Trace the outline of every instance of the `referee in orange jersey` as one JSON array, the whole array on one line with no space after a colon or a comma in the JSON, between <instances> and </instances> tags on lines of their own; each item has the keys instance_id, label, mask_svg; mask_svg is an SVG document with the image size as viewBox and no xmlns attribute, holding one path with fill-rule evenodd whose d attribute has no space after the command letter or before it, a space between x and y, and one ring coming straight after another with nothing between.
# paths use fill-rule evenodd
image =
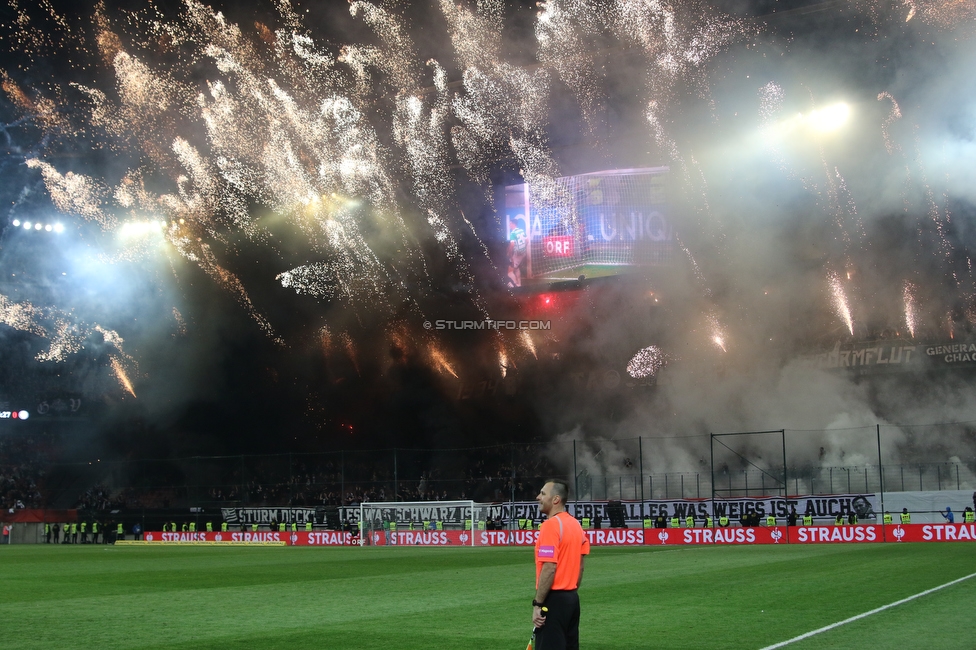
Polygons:
<instances>
[{"instance_id":1,"label":"referee in orange jersey","mask_svg":"<svg viewBox=\"0 0 976 650\"><path fill-rule=\"evenodd\" d=\"M585 555L589 554L590 544L578 521L566 512L566 502L569 488L565 482L557 480L548 480L536 498L539 503L541 513L547 515L547 519L541 524L535 546L536 580L536 593L533 602L533 624L536 629L536 650L574 650L579 648L579 634L580 604L577 591L582 579ZM548 611L544 616L542 610L543 605Z\"/></svg>"}]
</instances>

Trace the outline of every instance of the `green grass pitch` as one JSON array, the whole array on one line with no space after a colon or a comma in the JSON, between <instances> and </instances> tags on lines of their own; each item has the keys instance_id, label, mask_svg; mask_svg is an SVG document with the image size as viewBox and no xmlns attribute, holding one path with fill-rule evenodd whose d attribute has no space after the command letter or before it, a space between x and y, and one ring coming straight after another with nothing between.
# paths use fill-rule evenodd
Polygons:
<instances>
[{"instance_id":1,"label":"green grass pitch","mask_svg":"<svg viewBox=\"0 0 976 650\"><path fill-rule=\"evenodd\" d=\"M531 548L308 548L40 546L0 547L0 648L164 649L419 648L523 649L529 637L534 573ZM581 590L583 648L763 648L976 572L976 545L932 543L774 546L592 548ZM971 617L976 602L976 577L795 644L789 648L975 648L976 633Z\"/></svg>"}]
</instances>

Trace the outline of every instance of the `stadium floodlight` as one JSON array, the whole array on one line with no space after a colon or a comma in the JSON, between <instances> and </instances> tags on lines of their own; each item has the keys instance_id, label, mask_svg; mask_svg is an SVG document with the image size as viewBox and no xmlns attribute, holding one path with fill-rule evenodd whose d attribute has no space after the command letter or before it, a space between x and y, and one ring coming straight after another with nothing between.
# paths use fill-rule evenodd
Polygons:
<instances>
[{"instance_id":1,"label":"stadium floodlight","mask_svg":"<svg viewBox=\"0 0 976 650\"><path fill-rule=\"evenodd\" d=\"M43 227L44 226L40 223L36 223L34 226L34 229L38 231L40 231Z\"/></svg>"},{"instance_id":2,"label":"stadium floodlight","mask_svg":"<svg viewBox=\"0 0 976 650\"><path fill-rule=\"evenodd\" d=\"M145 237L155 233L161 233L165 228L166 222L162 220L149 220L145 221L132 221L124 223L119 230L119 235L123 238Z\"/></svg>"},{"instance_id":3,"label":"stadium floodlight","mask_svg":"<svg viewBox=\"0 0 976 650\"><path fill-rule=\"evenodd\" d=\"M44 230L47 232L51 232L53 229L52 225L48 224L47 223L44 227Z\"/></svg>"},{"instance_id":4,"label":"stadium floodlight","mask_svg":"<svg viewBox=\"0 0 976 650\"><path fill-rule=\"evenodd\" d=\"M54 232L59 233L63 232L64 228L63 224L59 223L55 223L53 227Z\"/></svg>"},{"instance_id":5,"label":"stadium floodlight","mask_svg":"<svg viewBox=\"0 0 976 650\"><path fill-rule=\"evenodd\" d=\"M23 222L23 224L24 230L30 230L32 226L32 223L28 221Z\"/></svg>"},{"instance_id":6,"label":"stadium floodlight","mask_svg":"<svg viewBox=\"0 0 976 650\"><path fill-rule=\"evenodd\" d=\"M847 122L850 114L850 107L845 103L841 102L818 110L813 111L805 118L811 129L821 132L828 132L837 130Z\"/></svg>"},{"instance_id":7,"label":"stadium floodlight","mask_svg":"<svg viewBox=\"0 0 976 650\"><path fill-rule=\"evenodd\" d=\"M359 520L361 535L360 544L366 546L382 545L397 546L479 546L477 531L482 528L490 512L491 504L483 504L468 500L453 501L370 502L360 503Z\"/></svg>"},{"instance_id":8,"label":"stadium floodlight","mask_svg":"<svg viewBox=\"0 0 976 650\"><path fill-rule=\"evenodd\" d=\"M773 141L780 140L797 133L824 135L839 131L849 120L852 112L850 106L843 102L839 102L807 113L798 113L794 116L772 124L763 128L764 137Z\"/></svg>"},{"instance_id":9,"label":"stadium floodlight","mask_svg":"<svg viewBox=\"0 0 976 650\"><path fill-rule=\"evenodd\" d=\"M12 221L12 225L15 227L20 227L21 223L19 219L15 219Z\"/></svg>"}]
</instances>

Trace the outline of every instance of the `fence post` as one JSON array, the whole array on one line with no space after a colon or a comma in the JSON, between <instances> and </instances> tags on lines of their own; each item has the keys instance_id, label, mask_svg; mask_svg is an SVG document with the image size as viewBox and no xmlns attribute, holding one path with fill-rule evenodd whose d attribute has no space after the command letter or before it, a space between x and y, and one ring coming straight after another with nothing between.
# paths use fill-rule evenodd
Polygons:
<instances>
[{"instance_id":1,"label":"fence post","mask_svg":"<svg viewBox=\"0 0 976 650\"><path fill-rule=\"evenodd\" d=\"M573 452L574 474L574 489L577 501L580 498L578 482L577 454L576 443L576 438L573 441Z\"/></svg>"},{"instance_id":2,"label":"fence post","mask_svg":"<svg viewBox=\"0 0 976 650\"><path fill-rule=\"evenodd\" d=\"M880 490L880 500L882 513L885 513L884 500L884 474L882 454L880 430L880 424L876 424L878 452L879 470L880 476L879 480Z\"/></svg>"},{"instance_id":3,"label":"fence post","mask_svg":"<svg viewBox=\"0 0 976 650\"><path fill-rule=\"evenodd\" d=\"M509 523L512 520L511 513L514 512L515 492L516 470L514 454L515 443L514 442L510 444L511 467L510 492L510 510ZM578 499L578 494L574 497ZM575 466L575 459L574 464Z\"/></svg>"},{"instance_id":4,"label":"fence post","mask_svg":"<svg viewBox=\"0 0 976 650\"><path fill-rule=\"evenodd\" d=\"M783 461L784 478L783 479L783 493L784 500L788 502L788 473L786 456L785 437L785 427L781 432L782 441Z\"/></svg>"},{"instance_id":5,"label":"fence post","mask_svg":"<svg viewBox=\"0 0 976 650\"><path fill-rule=\"evenodd\" d=\"M710 434L710 464L711 486L711 512L713 519L715 516L715 495L716 491L714 467L714 449L713 451L714 434Z\"/></svg>"},{"instance_id":6,"label":"fence post","mask_svg":"<svg viewBox=\"0 0 976 650\"><path fill-rule=\"evenodd\" d=\"M642 441L641 435L638 439L639 445L639 463L640 485L640 495L641 503L640 507L641 519L644 520L644 502L645 498L643 480L643 464Z\"/></svg>"}]
</instances>

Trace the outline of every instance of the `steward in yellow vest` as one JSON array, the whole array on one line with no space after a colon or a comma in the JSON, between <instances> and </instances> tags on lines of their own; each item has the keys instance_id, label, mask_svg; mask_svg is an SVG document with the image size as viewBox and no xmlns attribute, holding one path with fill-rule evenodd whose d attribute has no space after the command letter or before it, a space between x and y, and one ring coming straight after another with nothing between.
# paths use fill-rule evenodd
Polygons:
<instances>
[{"instance_id":1,"label":"steward in yellow vest","mask_svg":"<svg viewBox=\"0 0 976 650\"><path fill-rule=\"evenodd\" d=\"M900 524L910 524L911 519L910 514L907 510L907 508L903 508L903 510L900 514Z\"/></svg>"},{"instance_id":2,"label":"steward in yellow vest","mask_svg":"<svg viewBox=\"0 0 976 650\"><path fill-rule=\"evenodd\" d=\"M893 523L893 519L890 513L889 512L885 512L883 516L883 524L886 525L890 525Z\"/></svg>"},{"instance_id":3,"label":"steward in yellow vest","mask_svg":"<svg viewBox=\"0 0 976 650\"><path fill-rule=\"evenodd\" d=\"M653 520L649 517L645 517L643 520L643 528L647 529L653 527Z\"/></svg>"},{"instance_id":4,"label":"steward in yellow vest","mask_svg":"<svg viewBox=\"0 0 976 650\"><path fill-rule=\"evenodd\" d=\"M673 528L679 528L680 526L680 521L679 517L675 516L670 519L670 527Z\"/></svg>"},{"instance_id":5,"label":"steward in yellow vest","mask_svg":"<svg viewBox=\"0 0 976 650\"><path fill-rule=\"evenodd\" d=\"M766 526L769 527L775 527L776 525L776 520L775 516L771 515L767 515L766 518Z\"/></svg>"},{"instance_id":6,"label":"steward in yellow vest","mask_svg":"<svg viewBox=\"0 0 976 650\"><path fill-rule=\"evenodd\" d=\"M694 528L695 526L695 520L693 516L689 515L690 516L686 516L685 520L686 528Z\"/></svg>"},{"instance_id":7,"label":"steward in yellow vest","mask_svg":"<svg viewBox=\"0 0 976 650\"><path fill-rule=\"evenodd\" d=\"M227 532L228 530L228 525L226 521L223 521L220 528L221 532Z\"/></svg>"},{"instance_id":8,"label":"steward in yellow vest","mask_svg":"<svg viewBox=\"0 0 976 650\"><path fill-rule=\"evenodd\" d=\"M809 526L813 525L813 519L812 515L804 515L802 518L802 522L804 526Z\"/></svg>"},{"instance_id":9,"label":"steward in yellow vest","mask_svg":"<svg viewBox=\"0 0 976 650\"><path fill-rule=\"evenodd\" d=\"M589 529L590 527L590 518L588 517L584 517L583 519L582 517L581 527L584 529Z\"/></svg>"}]
</instances>

